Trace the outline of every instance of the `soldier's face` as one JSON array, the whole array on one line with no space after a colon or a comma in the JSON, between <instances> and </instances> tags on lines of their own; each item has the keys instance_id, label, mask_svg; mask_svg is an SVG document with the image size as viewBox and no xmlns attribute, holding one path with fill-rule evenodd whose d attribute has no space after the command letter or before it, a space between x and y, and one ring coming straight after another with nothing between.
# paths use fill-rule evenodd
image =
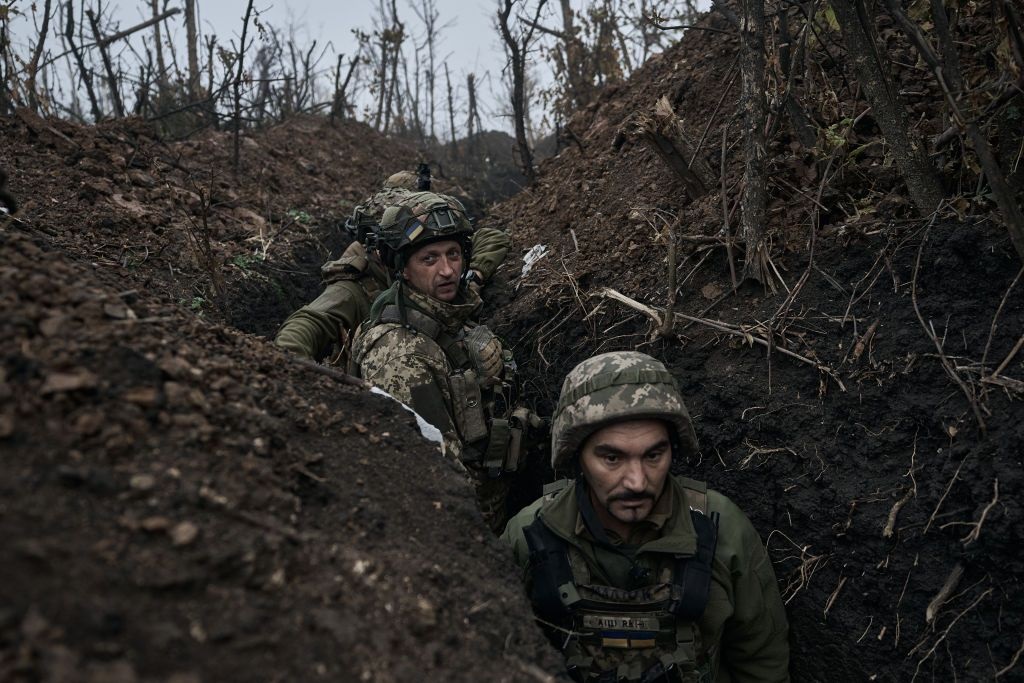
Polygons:
<instances>
[{"instance_id":1,"label":"soldier's face","mask_svg":"<svg viewBox=\"0 0 1024 683\"><path fill-rule=\"evenodd\" d=\"M450 302L456 297L463 268L463 256L460 244L452 239L428 244L412 254L403 271L404 278L414 288L424 294L443 301Z\"/></svg>"},{"instance_id":2,"label":"soldier's face","mask_svg":"<svg viewBox=\"0 0 1024 683\"><path fill-rule=\"evenodd\" d=\"M580 460L582 473L589 486L591 498L598 516L605 527L623 536L628 535L629 525L647 519L664 488L671 462L671 448L668 429L665 423L659 420L632 420L613 424L599 430L588 438L581 449Z\"/></svg>"}]
</instances>

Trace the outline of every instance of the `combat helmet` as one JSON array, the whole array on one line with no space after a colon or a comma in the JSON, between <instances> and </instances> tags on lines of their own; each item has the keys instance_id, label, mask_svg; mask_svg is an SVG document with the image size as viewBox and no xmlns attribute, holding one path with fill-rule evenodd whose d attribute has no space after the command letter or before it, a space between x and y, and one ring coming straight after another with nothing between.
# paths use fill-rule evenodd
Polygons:
<instances>
[{"instance_id":1,"label":"combat helmet","mask_svg":"<svg viewBox=\"0 0 1024 683\"><path fill-rule=\"evenodd\" d=\"M588 437L601 428L615 422L638 419L660 419L666 421L675 431L673 454L680 458L697 453L698 447L691 419L674 378L661 362L645 354L633 351L619 351L600 354L581 362L569 373L564 381L552 423L552 468L558 469L570 463Z\"/></svg>"},{"instance_id":2,"label":"combat helmet","mask_svg":"<svg viewBox=\"0 0 1024 683\"><path fill-rule=\"evenodd\" d=\"M351 239L356 240L369 247L375 246L377 228L383 213L388 207L400 201L411 193L410 190L400 187L385 187L362 203L354 207L352 214L345 222L345 227Z\"/></svg>"},{"instance_id":3,"label":"combat helmet","mask_svg":"<svg viewBox=\"0 0 1024 683\"><path fill-rule=\"evenodd\" d=\"M401 270L412 252L429 243L445 240L456 240L462 248L464 260L468 264L471 253L471 240L473 229L463 205L457 199L430 192L416 192L408 195L384 211L377 232L377 246L384 263L394 270Z\"/></svg>"}]
</instances>

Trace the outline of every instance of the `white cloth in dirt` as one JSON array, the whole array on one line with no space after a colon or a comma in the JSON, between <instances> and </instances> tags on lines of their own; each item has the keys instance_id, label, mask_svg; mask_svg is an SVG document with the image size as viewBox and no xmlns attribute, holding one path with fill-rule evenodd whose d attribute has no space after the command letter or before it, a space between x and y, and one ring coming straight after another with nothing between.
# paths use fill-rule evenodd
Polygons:
<instances>
[{"instance_id":1,"label":"white cloth in dirt","mask_svg":"<svg viewBox=\"0 0 1024 683\"><path fill-rule=\"evenodd\" d=\"M428 440L438 445L443 456L445 450L442 432L428 422L409 406L397 399L387 392L377 387L371 387L370 392L384 396L399 404L406 410L414 415L422 436Z\"/></svg>"}]
</instances>

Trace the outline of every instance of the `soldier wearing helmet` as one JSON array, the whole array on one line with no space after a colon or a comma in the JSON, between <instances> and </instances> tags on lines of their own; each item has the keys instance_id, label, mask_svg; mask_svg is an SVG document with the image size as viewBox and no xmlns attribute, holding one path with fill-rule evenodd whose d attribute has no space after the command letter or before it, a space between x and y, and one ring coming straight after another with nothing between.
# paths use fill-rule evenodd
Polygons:
<instances>
[{"instance_id":1,"label":"soldier wearing helmet","mask_svg":"<svg viewBox=\"0 0 1024 683\"><path fill-rule=\"evenodd\" d=\"M374 302L367 320L361 325L353 343L351 370L408 405L443 433L445 454L465 466L475 485L478 504L495 533L500 532L506 519L507 474L518 469L525 430L537 422L530 412L516 405L515 363L494 333L470 320L481 303L477 290L464 286L464 274L473 252L472 229L459 202L442 195L414 192L383 213L376 238L382 261L394 275L395 283Z\"/></svg>"},{"instance_id":2,"label":"soldier wearing helmet","mask_svg":"<svg viewBox=\"0 0 1024 683\"><path fill-rule=\"evenodd\" d=\"M282 325L275 336L275 345L308 358L319 360L331 353L331 363L345 365L352 335L356 327L368 314L373 300L392 283L389 272L381 262L373 242L379 220L385 209L412 194L425 183L429 186L429 174L421 171L419 175L404 170L388 177L381 190L356 207L346 225L353 240L340 258L321 267L325 289L314 301L294 312ZM488 281L503 261L511 242L506 233L492 228L481 228L471 235L473 259L470 263L471 280L477 288Z\"/></svg>"},{"instance_id":3,"label":"soldier wearing helmet","mask_svg":"<svg viewBox=\"0 0 1024 683\"><path fill-rule=\"evenodd\" d=\"M773 569L759 536L744 513L726 497L695 480L670 475L671 462L698 453L691 420L673 377L659 361L635 351L600 354L579 364L565 379L552 425L552 465L556 470L570 468L576 479L549 487L545 496L515 515L502 534L523 570L535 613L564 652L569 673L578 681L702 681L759 682L788 681L788 625Z\"/></svg>"}]
</instances>

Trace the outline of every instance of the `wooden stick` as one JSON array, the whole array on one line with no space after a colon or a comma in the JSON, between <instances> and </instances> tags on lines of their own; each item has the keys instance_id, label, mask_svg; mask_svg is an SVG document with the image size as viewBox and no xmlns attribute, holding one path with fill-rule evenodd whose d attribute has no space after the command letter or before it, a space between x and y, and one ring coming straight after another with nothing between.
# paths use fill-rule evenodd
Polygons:
<instances>
[{"instance_id":1,"label":"wooden stick","mask_svg":"<svg viewBox=\"0 0 1024 683\"><path fill-rule=\"evenodd\" d=\"M312 360L292 355L288 356L297 364L306 369L333 379L345 384L362 388L368 389L372 386L368 381L348 374L334 368L319 364Z\"/></svg>"},{"instance_id":2,"label":"wooden stick","mask_svg":"<svg viewBox=\"0 0 1024 683\"><path fill-rule=\"evenodd\" d=\"M719 321L699 318L681 313L674 313L675 317L709 327L725 334L742 338L751 345L756 344L769 348L801 362L812 366L831 377L843 392L847 391L845 385L831 369L825 365L789 350L770 343L765 339L755 335L743 328ZM600 296L618 301L633 309L645 314L653 320L658 327L662 324L662 315L655 309L639 302L611 288L604 288L597 293Z\"/></svg>"}]
</instances>

